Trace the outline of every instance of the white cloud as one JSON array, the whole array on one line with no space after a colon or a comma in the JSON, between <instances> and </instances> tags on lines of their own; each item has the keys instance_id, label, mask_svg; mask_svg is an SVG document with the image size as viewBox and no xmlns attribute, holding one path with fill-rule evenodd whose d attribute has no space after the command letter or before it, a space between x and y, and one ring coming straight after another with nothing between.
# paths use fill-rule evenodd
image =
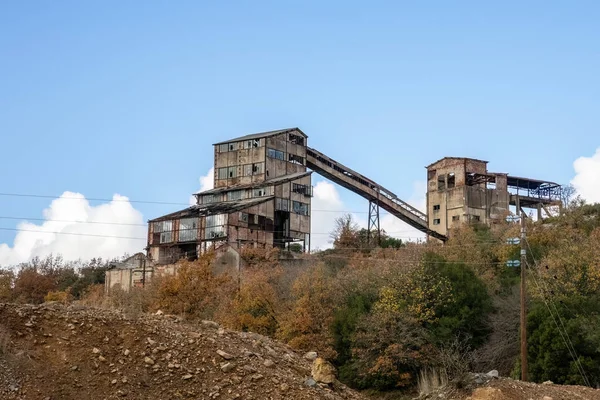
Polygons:
<instances>
[{"instance_id":1,"label":"white cloud","mask_svg":"<svg viewBox=\"0 0 600 400\"><path fill-rule=\"evenodd\" d=\"M335 225L335 219L345 214L349 213L348 208L343 202L340 197L337 186L327 181L319 181L314 188L314 197L312 201L312 214L311 223L312 239L311 250L324 249L332 247L332 241L327 233L332 231ZM384 230L391 236L400 238L405 241L408 240L416 240L426 238L424 234L400 220L396 217L381 210L380 213L380 227ZM425 196L426 188L426 182L419 181L413 184L413 193L407 202L411 205L424 212L426 211L426 200ZM365 213L351 213L357 224L362 228L367 228L368 222L367 208L365 205Z\"/></svg>"},{"instance_id":2,"label":"white cloud","mask_svg":"<svg viewBox=\"0 0 600 400\"><path fill-rule=\"evenodd\" d=\"M340 198L339 194L335 185L326 181L320 181L314 186L312 203L311 204L312 211L311 222L312 241L311 246L311 250L324 249L332 246L331 240L328 233L332 231L334 227L336 218L345 214L344 205Z\"/></svg>"},{"instance_id":3,"label":"white cloud","mask_svg":"<svg viewBox=\"0 0 600 400\"><path fill-rule=\"evenodd\" d=\"M214 188L214 167L211 167L207 173L206 175L202 176L199 178L200 186L199 192L209 190ZM194 196L190 196L190 200L189 201L191 205L196 204L196 199Z\"/></svg>"},{"instance_id":4,"label":"white cloud","mask_svg":"<svg viewBox=\"0 0 600 400\"><path fill-rule=\"evenodd\" d=\"M110 202L94 206L90 205L82 194L65 191L60 198L55 199L43 213L45 221L39 225L25 221L18 224L18 230L11 248L7 243L0 244L0 265L6 266L25 262L36 256L43 257L51 253L60 254L67 260L88 259L95 257L111 258L142 251L146 244L147 229L141 213L132 206L127 197L115 194Z\"/></svg>"},{"instance_id":5,"label":"white cloud","mask_svg":"<svg viewBox=\"0 0 600 400\"><path fill-rule=\"evenodd\" d=\"M590 157L583 156L574 161L573 165L576 173L576 175L571 182L579 195L589 203L595 203L600 202L600 148L597 148L595 154Z\"/></svg>"}]
</instances>

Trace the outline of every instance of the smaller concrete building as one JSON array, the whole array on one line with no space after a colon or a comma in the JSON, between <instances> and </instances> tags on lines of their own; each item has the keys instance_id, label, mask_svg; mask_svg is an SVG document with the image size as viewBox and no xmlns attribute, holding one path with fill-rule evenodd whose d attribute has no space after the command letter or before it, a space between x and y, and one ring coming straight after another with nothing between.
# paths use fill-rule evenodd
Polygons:
<instances>
[{"instance_id":1,"label":"smaller concrete building","mask_svg":"<svg viewBox=\"0 0 600 400\"><path fill-rule=\"evenodd\" d=\"M501 220L510 213L512 205L519 213L525 208L531 208L537 211L540 220L544 208L549 215L548 206L560 206L561 194L561 186L553 182L511 176L505 173L494 173L487 170L487 161L469 158L446 157L427 166L427 210L430 229L447 236L452 228L462 223L476 223L489 224Z\"/></svg>"},{"instance_id":2,"label":"smaller concrete building","mask_svg":"<svg viewBox=\"0 0 600 400\"><path fill-rule=\"evenodd\" d=\"M134 287L141 287L152 279L154 272L154 266L146 260L146 255L140 252L120 262L111 264L105 273L105 290L121 289L127 292Z\"/></svg>"}]
</instances>

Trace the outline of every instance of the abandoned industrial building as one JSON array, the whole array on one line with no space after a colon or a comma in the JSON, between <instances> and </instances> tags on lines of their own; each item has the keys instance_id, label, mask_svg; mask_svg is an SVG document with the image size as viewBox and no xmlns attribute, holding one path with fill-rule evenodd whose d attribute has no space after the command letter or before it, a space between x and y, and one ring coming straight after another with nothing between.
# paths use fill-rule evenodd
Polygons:
<instances>
[{"instance_id":1,"label":"abandoned industrial building","mask_svg":"<svg viewBox=\"0 0 600 400\"><path fill-rule=\"evenodd\" d=\"M210 248L224 248L238 250L246 247L285 248L294 243L305 252L311 251L311 200L313 193L311 175L313 171L369 200L368 229L369 239L377 245L380 230L379 215L380 207L435 240L446 241L452 228L460 223L478 223L489 224L504 217L513 205L517 211L527 207L536 209L540 218L544 208L560 204L561 185L551 182L511 176L505 173L491 173L487 171L487 162L469 158L447 157L427 166L427 214L403 201L395 194L372 180L308 146L308 136L297 127L242 136L214 144L214 189L195 194L196 204L187 208L149 221L147 254L149 259L158 264L172 263L182 258L194 259Z\"/></svg>"},{"instance_id":2,"label":"abandoned industrial building","mask_svg":"<svg viewBox=\"0 0 600 400\"><path fill-rule=\"evenodd\" d=\"M310 217L312 190L311 172L307 171L306 162L307 137L299 128L294 128L249 135L214 144L214 189L195 194L197 205L149 221L148 249L150 258L159 262L171 262L183 257L193 258L210 248L225 245L238 249L245 247L285 247L291 243L300 244L305 252L310 248Z\"/></svg>"},{"instance_id":3,"label":"abandoned industrial building","mask_svg":"<svg viewBox=\"0 0 600 400\"><path fill-rule=\"evenodd\" d=\"M562 187L558 184L546 181L512 176L505 173L492 173L487 171L487 161L467 158L446 157L427 166L427 205L429 228L447 236L452 228L461 223L480 223L488 225L496 221L502 221L510 212L512 205L515 211L520 212L525 208L536 209L538 219L542 219L542 209L548 214L552 213L548 207L560 206Z\"/></svg>"}]
</instances>

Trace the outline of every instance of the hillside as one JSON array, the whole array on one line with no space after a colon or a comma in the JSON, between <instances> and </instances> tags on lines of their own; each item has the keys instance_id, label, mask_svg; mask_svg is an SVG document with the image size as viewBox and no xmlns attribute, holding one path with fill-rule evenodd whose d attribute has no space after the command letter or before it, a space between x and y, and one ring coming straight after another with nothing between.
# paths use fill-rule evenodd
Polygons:
<instances>
[{"instance_id":1,"label":"hillside","mask_svg":"<svg viewBox=\"0 0 600 400\"><path fill-rule=\"evenodd\" d=\"M0 304L0 398L9 399L187 399L361 399L362 396L340 384L334 388L308 380L311 375L311 362L286 347L260 335L223 330L214 322L206 321L199 325L184 324L176 316L152 315L131 319L117 312L73 306L67 307L55 303L38 306Z\"/></svg>"}]
</instances>

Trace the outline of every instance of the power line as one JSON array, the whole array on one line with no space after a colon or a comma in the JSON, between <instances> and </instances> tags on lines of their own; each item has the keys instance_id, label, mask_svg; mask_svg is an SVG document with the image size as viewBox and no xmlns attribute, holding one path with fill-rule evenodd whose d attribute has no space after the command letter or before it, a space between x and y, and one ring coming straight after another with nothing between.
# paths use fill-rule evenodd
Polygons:
<instances>
[{"instance_id":1,"label":"power line","mask_svg":"<svg viewBox=\"0 0 600 400\"><path fill-rule=\"evenodd\" d=\"M55 199L53 200L62 199L69 200L90 201L113 202L120 202L142 204L169 205L187 206L190 207L195 204L175 202L158 201L148 200L115 199L86 197L66 196L41 195L33 194L9 193L0 193L0 196L5 197L41 198L46 199ZM343 213L368 214L368 211L348 210L337 210L317 209L311 208L312 211L320 212ZM394 215L388 212L381 211L385 215Z\"/></svg>"},{"instance_id":2,"label":"power line","mask_svg":"<svg viewBox=\"0 0 600 400\"><path fill-rule=\"evenodd\" d=\"M14 228L6 228L0 227L0 230L8 231L27 232L41 233L50 234L64 235L79 236L93 237L112 238L124 239L141 240L147 240L147 238L143 238L122 236L103 235L97 234L89 234L83 233L65 232L51 231L33 230Z\"/></svg>"},{"instance_id":3,"label":"power line","mask_svg":"<svg viewBox=\"0 0 600 400\"><path fill-rule=\"evenodd\" d=\"M13 228L0 227L0 230L10 231L55 234L61 234L87 236L93 236L111 238L119 238L130 239L147 240L147 238L106 235L101 235L71 232L48 231L40 230ZM444 244L442 248L461 247L472 247L480 244L491 243L489 244L499 243L496 241L475 241L474 243L464 244ZM392 236L396 239L409 239L424 240L424 237L414 236ZM317 232L315 233L311 233L311 235L330 235L330 232ZM287 231L264 231L268 233L282 233ZM365 250L362 248L356 247L354 248L343 248L346 249ZM134 224L130 224L134 226L141 226L145 227L148 225ZM399 231L395 232L385 232L389 234L403 232L407 232L405 231ZM105 224L102 222L89 222L92 223ZM167 231L171 233L176 231ZM119 225L119 223L115 223L115 225Z\"/></svg>"}]
</instances>

